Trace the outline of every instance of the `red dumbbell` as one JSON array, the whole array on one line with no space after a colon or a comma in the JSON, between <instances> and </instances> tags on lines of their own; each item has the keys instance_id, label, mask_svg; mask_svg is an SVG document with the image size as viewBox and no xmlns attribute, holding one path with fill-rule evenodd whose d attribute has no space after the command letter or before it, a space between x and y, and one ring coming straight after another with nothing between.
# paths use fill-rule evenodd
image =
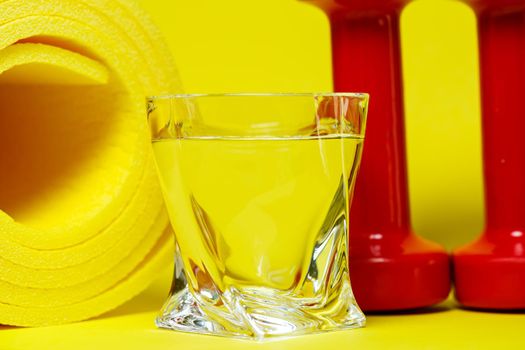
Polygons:
<instances>
[{"instance_id":1,"label":"red dumbbell","mask_svg":"<svg viewBox=\"0 0 525 350\"><path fill-rule=\"evenodd\" d=\"M462 304L469 307L493 309L525 309L525 137L525 28L525 2L521 0L471 0L467 1L474 9L478 18L481 78L483 146L486 208L486 227L482 236L474 242L455 251L453 257L457 300Z\"/></svg>"},{"instance_id":2,"label":"red dumbbell","mask_svg":"<svg viewBox=\"0 0 525 350\"><path fill-rule=\"evenodd\" d=\"M332 42L335 91L367 91L371 96L367 133L360 173L358 177L350 219L350 271L353 289L359 305L366 311L383 311L409 309L432 305L445 299L450 291L449 257L440 246L414 235L410 225L406 167L403 98L400 51L399 13L407 1L399 0L308 0L321 8L328 14L332 28Z\"/></svg>"}]
</instances>

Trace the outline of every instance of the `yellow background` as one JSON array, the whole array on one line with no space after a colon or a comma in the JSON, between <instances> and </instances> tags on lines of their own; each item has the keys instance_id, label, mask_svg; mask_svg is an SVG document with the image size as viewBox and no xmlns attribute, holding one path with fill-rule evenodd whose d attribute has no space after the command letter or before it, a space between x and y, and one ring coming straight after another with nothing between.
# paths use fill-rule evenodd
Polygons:
<instances>
[{"instance_id":1,"label":"yellow background","mask_svg":"<svg viewBox=\"0 0 525 350\"><path fill-rule=\"evenodd\" d=\"M440 242L450 249L474 238L483 229L483 199L481 169L478 71L475 15L465 6L455 1L421 0L413 3L404 12L402 18L402 40L410 195L413 226L417 233ZM294 0L140 0L163 32L174 55L186 92L230 92L331 91L331 59L328 21L320 10ZM168 272L159 272L159 280L143 294L120 308L94 320L64 326L30 329L20 329L0 326L0 349L213 349L263 348L267 349L394 348L398 349L489 348L521 344L520 337L525 325L524 315L481 313L457 309L451 301L427 312L403 315L369 316L367 328L352 331L312 336L262 344L183 334L155 329L153 322L154 316L167 293L170 277Z\"/></svg>"},{"instance_id":2,"label":"yellow background","mask_svg":"<svg viewBox=\"0 0 525 350\"><path fill-rule=\"evenodd\" d=\"M402 42L410 196L413 225L417 233L442 243L450 249L470 240L482 230L483 218L481 165L477 41L475 16L467 6L455 1L437 0L420 0L408 5L402 16ZM177 0L173 1L141 0L144 8L148 10L164 34L177 63L186 92L307 92L332 90L330 29L328 21L322 11L311 5L295 0Z\"/></svg>"}]
</instances>

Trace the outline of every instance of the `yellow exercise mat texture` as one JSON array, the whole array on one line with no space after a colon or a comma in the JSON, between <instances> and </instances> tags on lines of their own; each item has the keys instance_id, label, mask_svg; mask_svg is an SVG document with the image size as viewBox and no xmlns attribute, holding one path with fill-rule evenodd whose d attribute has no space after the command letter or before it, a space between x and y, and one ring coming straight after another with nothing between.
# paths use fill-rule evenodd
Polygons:
<instances>
[{"instance_id":1,"label":"yellow exercise mat texture","mask_svg":"<svg viewBox=\"0 0 525 350\"><path fill-rule=\"evenodd\" d=\"M142 291L170 262L172 239L155 171L145 113L145 95L179 91L180 85L175 67L161 37L146 15L132 0L0 0L0 324L32 326L66 323L94 317L114 308Z\"/></svg>"}]
</instances>

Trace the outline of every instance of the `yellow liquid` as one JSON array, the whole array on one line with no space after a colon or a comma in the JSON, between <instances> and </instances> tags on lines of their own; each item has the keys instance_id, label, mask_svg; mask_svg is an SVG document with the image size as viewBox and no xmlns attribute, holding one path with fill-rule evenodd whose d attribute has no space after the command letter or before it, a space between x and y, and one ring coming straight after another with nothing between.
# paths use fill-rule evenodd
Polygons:
<instances>
[{"instance_id":1,"label":"yellow liquid","mask_svg":"<svg viewBox=\"0 0 525 350\"><path fill-rule=\"evenodd\" d=\"M361 152L362 138L340 136L333 137L275 138L270 139L190 138L156 141L153 145L167 206L190 286L195 291L214 291L204 295L220 293L233 287L239 290L259 287L306 296L315 297L315 287L305 288L311 274L320 279L330 273L329 261L322 262L323 256L313 257L314 251L326 234L328 216L339 217L344 233L341 242L346 249L346 236L349 190L353 183ZM346 255L344 251L343 274L346 278ZM311 260L321 261L313 272ZM334 205L339 207L334 215Z\"/></svg>"}]
</instances>

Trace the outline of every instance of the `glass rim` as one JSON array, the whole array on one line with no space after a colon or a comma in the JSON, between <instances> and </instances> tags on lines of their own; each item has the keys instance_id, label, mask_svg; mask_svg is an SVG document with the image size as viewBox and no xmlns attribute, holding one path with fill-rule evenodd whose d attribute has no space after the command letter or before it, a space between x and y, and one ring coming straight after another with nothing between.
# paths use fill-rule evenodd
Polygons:
<instances>
[{"instance_id":1,"label":"glass rim","mask_svg":"<svg viewBox=\"0 0 525 350\"><path fill-rule=\"evenodd\" d=\"M186 99L191 98L214 97L348 97L365 99L369 99L370 95L368 93L360 92L295 92L297 93L289 92L279 92L275 93L263 92L243 92L239 93L177 93L169 94L171 93L148 96L146 98L147 101L151 101L173 99Z\"/></svg>"}]
</instances>

